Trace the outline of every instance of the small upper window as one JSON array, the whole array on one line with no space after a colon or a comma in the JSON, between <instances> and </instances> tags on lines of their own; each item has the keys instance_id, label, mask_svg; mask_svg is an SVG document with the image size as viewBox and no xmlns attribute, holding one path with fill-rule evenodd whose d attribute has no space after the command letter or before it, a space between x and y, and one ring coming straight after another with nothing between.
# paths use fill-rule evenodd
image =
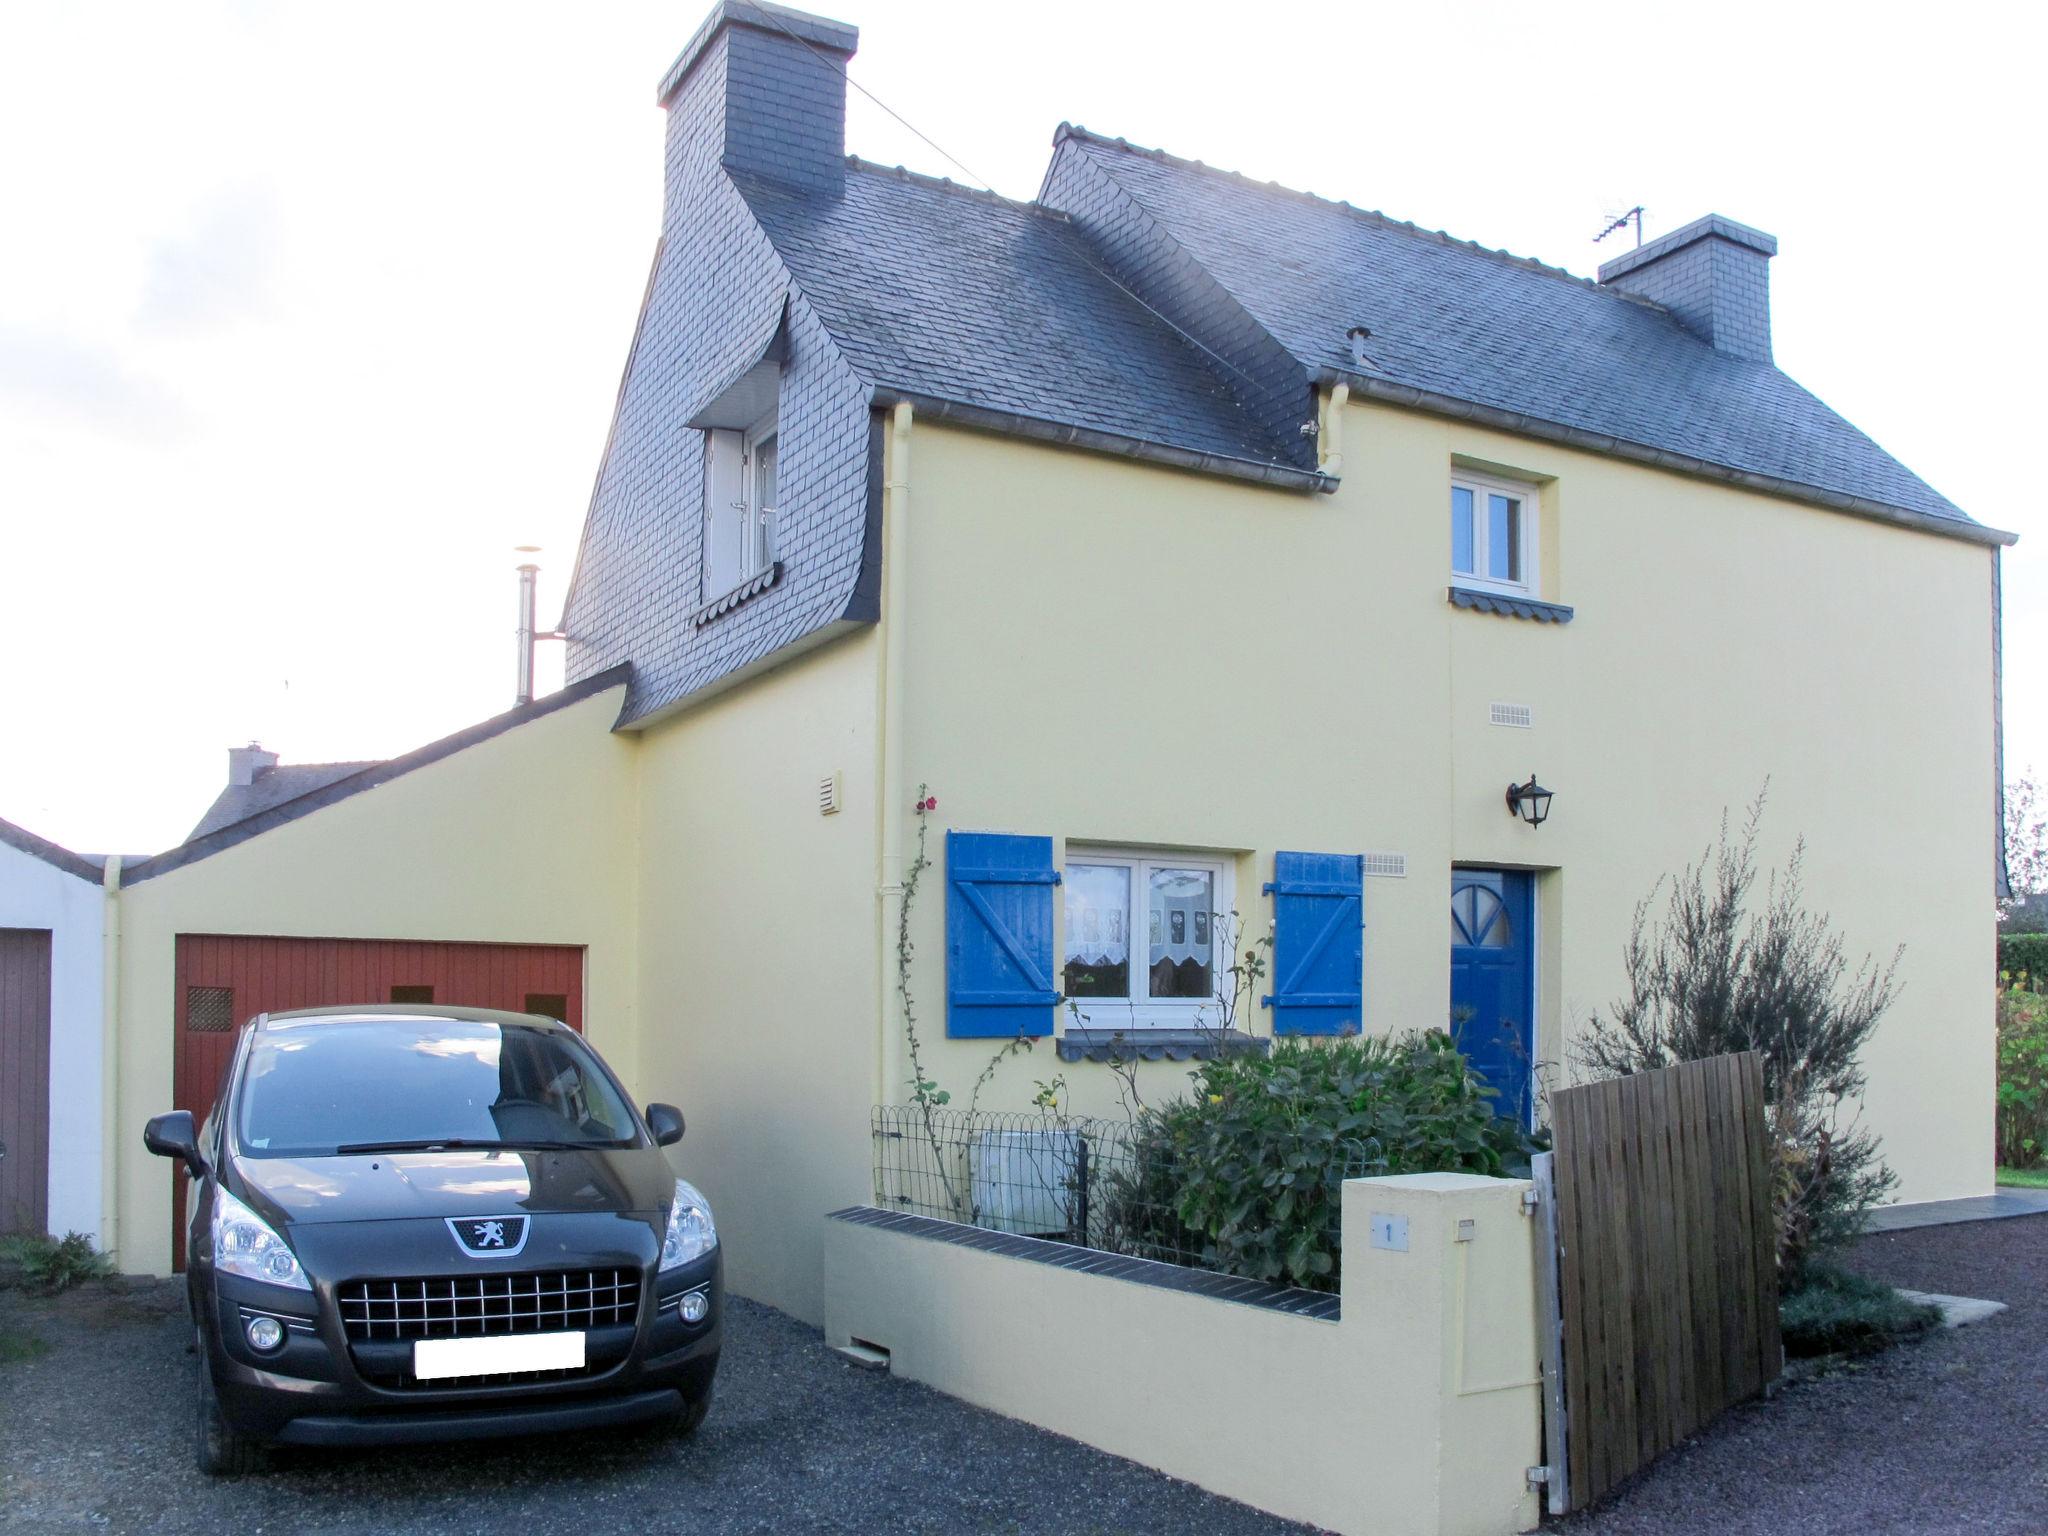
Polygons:
<instances>
[{"instance_id":1,"label":"small upper window","mask_svg":"<svg viewBox=\"0 0 2048 1536\"><path fill-rule=\"evenodd\" d=\"M1061 884L1065 895L1064 990L1088 1027L1111 1029L1151 1026L1220 1027L1222 989L1230 984L1227 918L1230 909L1229 866L1222 860L1172 853L1132 853L1076 847L1070 849Z\"/></svg>"},{"instance_id":2,"label":"small upper window","mask_svg":"<svg viewBox=\"0 0 2048 1536\"><path fill-rule=\"evenodd\" d=\"M776 420L772 414L746 431L713 428L705 433L704 597L714 599L767 572L775 560L775 510L777 502L778 437Z\"/></svg>"},{"instance_id":3,"label":"small upper window","mask_svg":"<svg viewBox=\"0 0 2048 1536\"><path fill-rule=\"evenodd\" d=\"M1451 547L1453 576L1459 583L1533 595L1536 591L1539 566L1537 543L1539 497L1534 487L1462 474L1454 474L1451 485Z\"/></svg>"}]
</instances>

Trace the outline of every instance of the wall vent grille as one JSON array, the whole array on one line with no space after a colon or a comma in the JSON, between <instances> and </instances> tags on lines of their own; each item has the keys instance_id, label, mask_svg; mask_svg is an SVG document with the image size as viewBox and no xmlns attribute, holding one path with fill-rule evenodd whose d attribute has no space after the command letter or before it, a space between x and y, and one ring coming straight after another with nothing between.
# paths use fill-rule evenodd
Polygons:
<instances>
[{"instance_id":1,"label":"wall vent grille","mask_svg":"<svg viewBox=\"0 0 2048 1536\"><path fill-rule=\"evenodd\" d=\"M1405 878L1407 871L1405 854L1392 852L1370 852L1363 855L1363 873L1367 876L1389 878Z\"/></svg>"},{"instance_id":2,"label":"wall vent grille","mask_svg":"<svg viewBox=\"0 0 2048 1536\"><path fill-rule=\"evenodd\" d=\"M1527 729L1533 727L1533 712L1529 705L1495 702L1490 705L1490 723L1498 726Z\"/></svg>"},{"instance_id":3,"label":"wall vent grille","mask_svg":"<svg viewBox=\"0 0 2048 1536\"><path fill-rule=\"evenodd\" d=\"M187 986L186 1028L193 1032L229 1032L234 1028L233 1007L233 990L229 987Z\"/></svg>"},{"instance_id":4,"label":"wall vent grille","mask_svg":"<svg viewBox=\"0 0 2048 1536\"><path fill-rule=\"evenodd\" d=\"M841 776L835 772L822 775L818 784L818 809L820 815L830 815L839 811L841 800Z\"/></svg>"}]
</instances>

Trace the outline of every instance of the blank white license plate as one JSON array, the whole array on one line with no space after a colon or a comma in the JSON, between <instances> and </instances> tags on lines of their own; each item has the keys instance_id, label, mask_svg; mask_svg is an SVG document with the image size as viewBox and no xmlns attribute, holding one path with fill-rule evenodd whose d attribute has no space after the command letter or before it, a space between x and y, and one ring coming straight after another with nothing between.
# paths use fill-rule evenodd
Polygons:
<instances>
[{"instance_id":1,"label":"blank white license plate","mask_svg":"<svg viewBox=\"0 0 2048 1536\"><path fill-rule=\"evenodd\" d=\"M425 1380L532 1371L582 1368L587 1363L583 1331L470 1338L418 1340L414 1345L413 1376Z\"/></svg>"}]
</instances>

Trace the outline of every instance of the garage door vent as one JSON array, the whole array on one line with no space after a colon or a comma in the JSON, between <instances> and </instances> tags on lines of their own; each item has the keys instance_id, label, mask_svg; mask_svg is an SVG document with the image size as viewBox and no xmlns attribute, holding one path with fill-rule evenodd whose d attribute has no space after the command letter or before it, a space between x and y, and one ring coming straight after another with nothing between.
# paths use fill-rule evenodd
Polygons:
<instances>
[{"instance_id":1,"label":"garage door vent","mask_svg":"<svg viewBox=\"0 0 2048 1536\"><path fill-rule=\"evenodd\" d=\"M187 1030L194 1032L229 1032L234 1028L233 1013L233 988L188 985L186 1017Z\"/></svg>"}]
</instances>

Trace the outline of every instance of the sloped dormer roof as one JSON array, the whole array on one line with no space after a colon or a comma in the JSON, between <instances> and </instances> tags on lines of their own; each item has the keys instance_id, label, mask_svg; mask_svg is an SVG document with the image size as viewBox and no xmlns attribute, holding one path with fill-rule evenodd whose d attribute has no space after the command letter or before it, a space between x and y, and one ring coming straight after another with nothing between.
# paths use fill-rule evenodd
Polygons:
<instances>
[{"instance_id":1,"label":"sloped dormer roof","mask_svg":"<svg viewBox=\"0 0 2048 1536\"><path fill-rule=\"evenodd\" d=\"M1261 470L1293 471L1306 484L1315 470L1313 454L1269 431L1240 407L1223 361L1207 354L1121 284L1085 236L1061 212L850 158L843 194L825 196L736 171L732 178L851 366L871 385L911 396L927 407L961 405L1017 426L1051 425L1179 450L1192 465L1268 478Z\"/></svg>"}]
</instances>

